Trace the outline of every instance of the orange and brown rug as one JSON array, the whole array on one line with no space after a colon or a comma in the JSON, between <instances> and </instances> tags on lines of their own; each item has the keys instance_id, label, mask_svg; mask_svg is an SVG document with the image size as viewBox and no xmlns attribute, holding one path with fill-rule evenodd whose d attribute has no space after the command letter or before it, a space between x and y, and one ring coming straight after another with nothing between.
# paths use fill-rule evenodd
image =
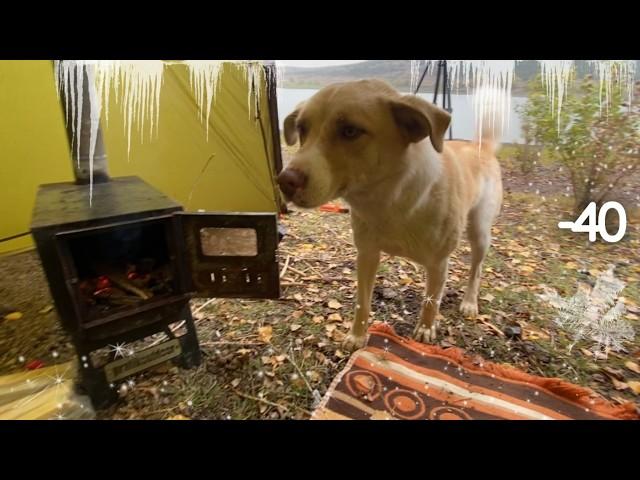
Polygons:
<instances>
[{"instance_id":1,"label":"orange and brown rug","mask_svg":"<svg viewBox=\"0 0 640 480\"><path fill-rule=\"evenodd\" d=\"M344 370L335 378L327 393L311 418L317 420L344 419L467 420L589 420L640 419L635 406L631 403L617 406L611 404L590 390L556 378L547 378L530 375L515 368L469 357L463 350L454 347L445 349L437 346L423 344L396 335L392 327L384 324L376 324L370 328L367 346L353 354Z\"/></svg>"}]
</instances>

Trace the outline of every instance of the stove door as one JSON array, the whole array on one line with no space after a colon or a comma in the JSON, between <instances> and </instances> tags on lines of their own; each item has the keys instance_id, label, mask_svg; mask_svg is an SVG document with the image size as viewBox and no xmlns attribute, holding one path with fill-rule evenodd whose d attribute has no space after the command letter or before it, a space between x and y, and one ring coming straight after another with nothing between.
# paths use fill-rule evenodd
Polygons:
<instances>
[{"instance_id":1,"label":"stove door","mask_svg":"<svg viewBox=\"0 0 640 480\"><path fill-rule=\"evenodd\" d=\"M279 272L277 255L278 237L277 215L269 213L195 213L175 212L175 217L184 242L185 282L198 297L241 298L280 298Z\"/></svg>"}]
</instances>

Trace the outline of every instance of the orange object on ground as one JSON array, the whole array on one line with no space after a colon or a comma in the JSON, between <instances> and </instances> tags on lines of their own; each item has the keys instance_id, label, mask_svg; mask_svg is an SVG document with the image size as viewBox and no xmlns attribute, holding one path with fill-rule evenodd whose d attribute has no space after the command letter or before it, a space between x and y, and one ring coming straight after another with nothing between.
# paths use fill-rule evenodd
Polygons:
<instances>
[{"instance_id":1,"label":"orange object on ground","mask_svg":"<svg viewBox=\"0 0 640 480\"><path fill-rule=\"evenodd\" d=\"M349 209L332 203L328 203L319 207L319 210L324 212L343 213L348 213Z\"/></svg>"},{"instance_id":2,"label":"orange object on ground","mask_svg":"<svg viewBox=\"0 0 640 480\"><path fill-rule=\"evenodd\" d=\"M623 405L613 405L592 391L557 378L547 378L531 375L515 368L486 361L479 356L472 358L461 349L426 345L397 335L391 326L379 323L370 327L367 345L353 354L343 371L335 378L322 401L310 418L318 420L343 419L469 420L474 419L503 420L571 420L640 419L637 409L631 402Z\"/></svg>"}]
</instances>

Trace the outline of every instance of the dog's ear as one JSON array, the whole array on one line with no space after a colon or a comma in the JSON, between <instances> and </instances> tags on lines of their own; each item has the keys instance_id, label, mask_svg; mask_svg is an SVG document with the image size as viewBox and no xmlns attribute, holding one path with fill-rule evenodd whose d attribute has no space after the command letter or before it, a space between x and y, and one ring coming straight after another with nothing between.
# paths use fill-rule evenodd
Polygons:
<instances>
[{"instance_id":1,"label":"dog's ear","mask_svg":"<svg viewBox=\"0 0 640 480\"><path fill-rule=\"evenodd\" d=\"M420 141L429 136L432 144L436 151L442 153L445 133L449 126L451 119L450 114L444 110L414 95L407 95L391 102L391 109L395 121L402 130L405 136L410 143L415 143Z\"/></svg>"},{"instance_id":2,"label":"dog's ear","mask_svg":"<svg viewBox=\"0 0 640 480\"><path fill-rule=\"evenodd\" d=\"M285 118L284 123L284 134L287 145L291 146L295 145L298 140L298 134L296 126L296 121L299 114L305 102L302 102L296 106L296 109Z\"/></svg>"}]
</instances>

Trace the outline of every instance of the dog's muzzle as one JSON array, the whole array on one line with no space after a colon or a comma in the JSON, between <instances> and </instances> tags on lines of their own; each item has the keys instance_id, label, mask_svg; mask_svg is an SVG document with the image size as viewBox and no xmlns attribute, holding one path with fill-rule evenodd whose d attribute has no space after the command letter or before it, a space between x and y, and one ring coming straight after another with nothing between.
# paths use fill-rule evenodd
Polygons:
<instances>
[{"instance_id":1,"label":"dog's muzzle","mask_svg":"<svg viewBox=\"0 0 640 480\"><path fill-rule=\"evenodd\" d=\"M302 172L294 168L286 168L278 175L278 183L280 188L288 199L293 199L296 193L303 189L307 183L307 176Z\"/></svg>"}]
</instances>

